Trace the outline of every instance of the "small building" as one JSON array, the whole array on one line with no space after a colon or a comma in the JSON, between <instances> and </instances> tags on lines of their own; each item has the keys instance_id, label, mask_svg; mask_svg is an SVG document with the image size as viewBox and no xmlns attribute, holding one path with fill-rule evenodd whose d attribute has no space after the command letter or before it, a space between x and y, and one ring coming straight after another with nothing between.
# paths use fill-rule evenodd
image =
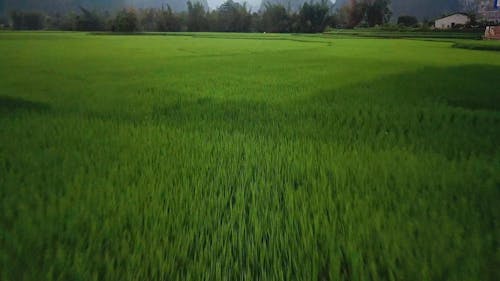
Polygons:
<instances>
[{"instance_id":1,"label":"small building","mask_svg":"<svg viewBox=\"0 0 500 281\"><path fill-rule=\"evenodd\" d=\"M470 18L467 14L461 13L455 13L436 20L435 23L435 28L440 29L448 29L453 28L458 25L465 25L469 23L471 19Z\"/></svg>"},{"instance_id":2,"label":"small building","mask_svg":"<svg viewBox=\"0 0 500 281\"><path fill-rule=\"evenodd\" d=\"M484 39L491 40L500 40L500 26L487 26L485 30L485 34Z\"/></svg>"}]
</instances>

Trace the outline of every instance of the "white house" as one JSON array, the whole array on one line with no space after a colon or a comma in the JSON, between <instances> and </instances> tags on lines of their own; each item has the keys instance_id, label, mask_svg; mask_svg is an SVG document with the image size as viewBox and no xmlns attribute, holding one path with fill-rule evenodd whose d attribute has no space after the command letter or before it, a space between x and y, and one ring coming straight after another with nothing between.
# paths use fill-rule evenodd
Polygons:
<instances>
[{"instance_id":1,"label":"white house","mask_svg":"<svg viewBox=\"0 0 500 281\"><path fill-rule=\"evenodd\" d=\"M464 25L470 22L470 18L468 15L461 13L456 13L436 20L435 23L435 28L440 29L449 29L454 27L457 25Z\"/></svg>"}]
</instances>

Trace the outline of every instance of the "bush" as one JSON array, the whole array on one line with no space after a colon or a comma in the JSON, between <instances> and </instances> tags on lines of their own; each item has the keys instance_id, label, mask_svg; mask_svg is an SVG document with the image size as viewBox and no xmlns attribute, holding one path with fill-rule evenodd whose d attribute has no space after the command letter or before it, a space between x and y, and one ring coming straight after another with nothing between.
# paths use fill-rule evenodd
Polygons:
<instances>
[{"instance_id":1,"label":"bush","mask_svg":"<svg viewBox=\"0 0 500 281\"><path fill-rule=\"evenodd\" d=\"M11 18L13 25L14 30L40 30L44 28L45 15L37 12L25 12L15 11L11 13Z\"/></svg>"},{"instance_id":2,"label":"bush","mask_svg":"<svg viewBox=\"0 0 500 281\"><path fill-rule=\"evenodd\" d=\"M401 26L410 27L417 27L419 22L417 18L413 16L400 16L398 19L397 24Z\"/></svg>"},{"instance_id":3,"label":"bush","mask_svg":"<svg viewBox=\"0 0 500 281\"><path fill-rule=\"evenodd\" d=\"M387 31L399 31L401 28L401 26L395 24L387 23L379 27L380 30Z\"/></svg>"},{"instance_id":4,"label":"bush","mask_svg":"<svg viewBox=\"0 0 500 281\"><path fill-rule=\"evenodd\" d=\"M0 30L3 29L7 29L9 28L9 24L7 19L3 17L0 16Z\"/></svg>"}]
</instances>

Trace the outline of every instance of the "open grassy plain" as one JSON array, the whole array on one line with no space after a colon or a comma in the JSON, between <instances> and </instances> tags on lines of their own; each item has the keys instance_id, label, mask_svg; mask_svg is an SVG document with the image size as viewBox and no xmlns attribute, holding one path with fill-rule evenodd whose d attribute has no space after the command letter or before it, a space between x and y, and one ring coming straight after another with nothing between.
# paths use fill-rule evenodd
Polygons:
<instances>
[{"instance_id":1,"label":"open grassy plain","mask_svg":"<svg viewBox=\"0 0 500 281\"><path fill-rule=\"evenodd\" d=\"M452 42L262 34L185 34L178 36L112 36L77 33L20 33L0 32L0 280L315 280L499 280L500 194L500 52L452 48Z\"/></svg>"}]
</instances>

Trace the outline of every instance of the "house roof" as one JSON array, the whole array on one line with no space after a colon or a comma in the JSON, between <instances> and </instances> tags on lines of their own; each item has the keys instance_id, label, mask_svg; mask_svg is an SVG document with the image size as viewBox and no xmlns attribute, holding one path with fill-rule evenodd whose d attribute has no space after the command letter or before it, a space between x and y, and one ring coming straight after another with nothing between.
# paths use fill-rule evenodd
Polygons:
<instances>
[{"instance_id":1,"label":"house roof","mask_svg":"<svg viewBox=\"0 0 500 281\"><path fill-rule=\"evenodd\" d=\"M454 12L456 13L449 14L445 16L435 19L436 20L444 19L445 18L455 15L462 15L468 17L470 17L469 14L461 12Z\"/></svg>"}]
</instances>

